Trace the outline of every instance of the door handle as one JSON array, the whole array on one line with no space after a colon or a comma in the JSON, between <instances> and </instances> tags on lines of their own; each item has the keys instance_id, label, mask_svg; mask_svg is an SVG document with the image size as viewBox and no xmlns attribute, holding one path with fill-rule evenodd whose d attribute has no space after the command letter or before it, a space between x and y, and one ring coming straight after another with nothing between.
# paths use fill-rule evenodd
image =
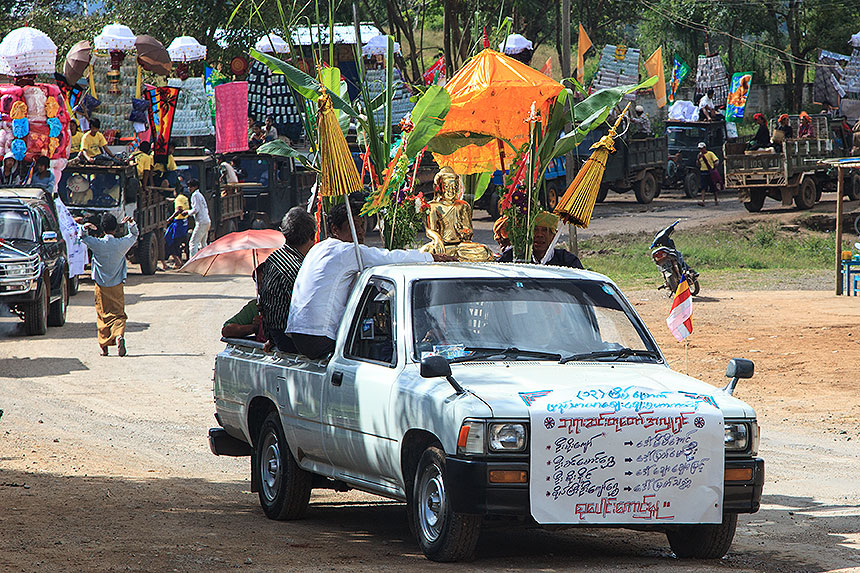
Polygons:
<instances>
[{"instance_id":1,"label":"door handle","mask_svg":"<svg viewBox=\"0 0 860 573\"><path fill-rule=\"evenodd\" d=\"M343 381L343 373L341 372L334 372L332 375L331 380L331 384L334 386L341 386Z\"/></svg>"}]
</instances>

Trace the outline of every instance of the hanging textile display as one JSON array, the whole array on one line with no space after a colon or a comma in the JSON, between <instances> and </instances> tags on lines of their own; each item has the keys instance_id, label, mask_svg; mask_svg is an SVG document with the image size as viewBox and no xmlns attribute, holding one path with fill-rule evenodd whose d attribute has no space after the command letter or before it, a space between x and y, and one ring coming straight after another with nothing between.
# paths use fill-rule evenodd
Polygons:
<instances>
[{"instance_id":1,"label":"hanging textile display","mask_svg":"<svg viewBox=\"0 0 860 573\"><path fill-rule=\"evenodd\" d=\"M391 121L392 125L398 125L402 118L411 112L415 104L409 100L410 95L403 86L403 82L399 70L395 68L393 71L393 81L395 85L400 84L400 87L395 88L392 101L392 106ZM367 69L365 80L371 100L384 92L386 87L386 69ZM385 121L385 110L381 108L375 111L375 121L378 126L384 125Z\"/></svg>"},{"instance_id":2,"label":"hanging textile display","mask_svg":"<svg viewBox=\"0 0 860 573\"><path fill-rule=\"evenodd\" d=\"M680 85L690 72L691 70L689 66L680 58L676 55L674 57L674 61L669 93L668 100L672 104L675 100L677 91Z\"/></svg>"},{"instance_id":3,"label":"hanging textile display","mask_svg":"<svg viewBox=\"0 0 860 573\"><path fill-rule=\"evenodd\" d=\"M248 82L241 81L222 84L214 87L216 110L216 153L226 153L249 150L247 130L248 110L249 105Z\"/></svg>"},{"instance_id":4,"label":"hanging textile display","mask_svg":"<svg viewBox=\"0 0 860 573\"><path fill-rule=\"evenodd\" d=\"M711 56L698 55L696 79L696 96L705 95L709 90L713 90L713 97L711 98L716 108L720 108L725 107L727 100L729 89L729 81L728 76L722 61L719 55Z\"/></svg>"},{"instance_id":5,"label":"hanging textile display","mask_svg":"<svg viewBox=\"0 0 860 573\"><path fill-rule=\"evenodd\" d=\"M729 94L727 100L726 112L725 115L726 121L733 122L742 122L744 117L745 107L748 99L751 86L752 72L740 72L733 75Z\"/></svg>"},{"instance_id":6,"label":"hanging textile display","mask_svg":"<svg viewBox=\"0 0 860 573\"><path fill-rule=\"evenodd\" d=\"M255 60L251 62L247 77L248 91L248 116L258 123L263 123L267 116L271 115L279 132L294 140L301 137L303 127L300 112L293 93L283 74L274 74L261 62Z\"/></svg>"},{"instance_id":7,"label":"hanging textile display","mask_svg":"<svg viewBox=\"0 0 860 573\"><path fill-rule=\"evenodd\" d=\"M204 86L204 79L200 77L190 77L186 79L172 78L168 79L168 86L180 89L177 106L174 118L173 135L182 137L191 136L206 136L214 134L214 127L211 119L210 110Z\"/></svg>"},{"instance_id":8,"label":"hanging textile display","mask_svg":"<svg viewBox=\"0 0 860 573\"><path fill-rule=\"evenodd\" d=\"M844 66L851 60L849 56L823 50L819 50L818 58L815 68L815 76L813 84L813 102L833 108L838 108L842 97L847 93L844 88L845 74Z\"/></svg>"},{"instance_id":9,"label":"hanging textile display","mask_svg":"<svg viewBox=\"0 0 860 573\"><path fill-rule=\"evenodd\" d=\"M65 166L70 138L69 124L70 118L65 102L59 87L53 84L36 84L31 86L0 85L0 113L5 121L0 124L0 156L5 156L6 152L11 152L16 160L29 162L41 155L47 155L52 161L52 170L56 161L62 160Z\"/></svg>"},{"instance_id":10,"label":"hanging textile display","mask_svg":"<svg viewBox=\"0 0 860 573\"><path fill-rule=\"evenodd\" d=\"M639 80L640 49L621 46L607 45L603 49L601 53L597 71L591 86L595 90L626 85L637 84ZM635 100L635 92L625 96L624 100Z\"/></svg>"},{"instance_id":11,"label":"hanging textile display","mask_svg":"<svg viewBox=\"0 0 860 573\"><path fill-rule=\"evenodd\" d=\"M174 121L174 116L179 95L180 89L176 87L158 87L147 90L146 94L149 101L149 120L154 161L158 163L167 163L168 149Z\"/></svg>"},{"instance_id":12,"label":"hanging textile display","mask_svg":"<svg viewBox=\"0 0 860 573\"><path fill-rule=\"evenodd\" d=\"M230 82L229 78L220 72L210 67L206 66L205 71L205 76L204 87L208 102L212 124L214 125L216 117L215 104L215 86Z\"/></svg>"}]
</instances>

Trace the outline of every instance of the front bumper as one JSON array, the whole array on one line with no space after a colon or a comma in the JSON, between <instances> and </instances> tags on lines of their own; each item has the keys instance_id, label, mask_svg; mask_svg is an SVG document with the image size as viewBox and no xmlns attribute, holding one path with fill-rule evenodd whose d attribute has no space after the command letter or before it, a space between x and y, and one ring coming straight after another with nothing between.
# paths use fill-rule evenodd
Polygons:
<instances>
[{"instance_id":1,"label":"front bumper","mask_svg":"<svg viewBox=\"0 0 860 573\"><path fill-rule=\"evenodd\" d=\"M33 303L37 300L38 285L38 281L34 279L28 280L16 281L8 280L0 281L0 302L9 305L13 305Z\"/></svg>"},{"instance_id":2,"label":"front bumper","mask_svg":"<svg viewBox=\"0 0 860 573\"><path fill-rule=\"evenodd\" d=\"M471 460L449 457L446 461L446 466L448 494L453 511L459 513L489 515L530 516L529 484L490 484L489 479L489 471L497 470L529 471L529 463L525 461L499 461ZM726 459L725 469L752 469L752 476L750 480L725 482L723 511L729 513L755 513L759 510L764 481L764 460L760 458L753 459Z\"/></svg>"}]
</instances>

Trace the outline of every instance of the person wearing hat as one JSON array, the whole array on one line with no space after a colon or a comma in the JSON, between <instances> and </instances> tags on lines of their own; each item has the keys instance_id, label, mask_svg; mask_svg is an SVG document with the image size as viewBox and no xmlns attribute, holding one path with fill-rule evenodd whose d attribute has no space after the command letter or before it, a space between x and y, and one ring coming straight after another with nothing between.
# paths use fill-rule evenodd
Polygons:
<instances>
[{"instance_id":1,"label":"person wearing hat","mask_svg":"<svg viewBox=\"0 0 860 573\"><path fill-rule=\"evenodd\" d=\"M577 256L552 244L557 231L559 219L556 215L548 211L542 211L535 217L532 253L532 262L536 264L544 264L550 266L557 266L584 269L583 265ZM508 249L502 253L498 260L500 262L513 262L513 249Z\"/></svg>"},{"instance_id":2,"label":"person wearing hat","mask_svg":"<svg viewBox=\"0 0 860 573\"><path fill-rule=\"evenodd\" d=\"M815 138L815 136L811 118L807 112L803 111L799 113L800 123L798 131L798 137L801 138L811 139Z\"/></svg>"},{"instance_id":3,"label":"person wearing hat","mask_svg":"<svg viewBox=\"0 0 860 573\"><path fill-rule=\"evenodd\" d=\"M645 112L643 105L636 105L634 114L631 118L631 122L633 123L634 131L632 135L640 137L649 137L653 135L652 129L649 116Z\"/></svg>"},{"instance_id":4,"label":"person wearing hat","mask_svg":"<svg viewBox=\"0 0 860 573\"><path fill-rule=\"evenodd\" d=\"M778 152L782 152L782 144L786 139L790 139L794 137L793 129L790 123L788 114L781 114L778 119L772 139L774 150Z\"/></svg>"},{"instance_id":5,"label":"person wearing hat","mask_svg":"<svg viewBox=\"0 0 860 573\"><path fill-rule=\"evenodd\" d=\"M748 148L751 150L761 150L769 148L772 146L770 133L765 116L761 113L756 113L753 117L754 122L759 125L758 129L754 137L748 144Z\"/></svg>"},{"instance_id":6,"label":"person wearing hat","mask_svg":"<svg viewBox=\"0 0 860 573\"><path fill-rule=\"evenodd\" d=\"M505 216L500 216L495 222L493 226L493 231L494 239L500 247L500 255L511 248L507 227L508 218Z\"/></svg>"},{"instance_id":7,"label":"person wearing hat","mask_svg":"<svg viewBox=\"0 0 860 573\"><path fill-rule=\"evenodd\" d=\"M718 191L716 182L714 179L714 173L719 160L715 154L708 150L705 142L698 142L698 148L697 165L700 175L700 185L701 197L699 203L700 206L705 206L705 192L709 189L713 192L715 205L719 203L717 195Z\"/></svg>"}]
</instances>

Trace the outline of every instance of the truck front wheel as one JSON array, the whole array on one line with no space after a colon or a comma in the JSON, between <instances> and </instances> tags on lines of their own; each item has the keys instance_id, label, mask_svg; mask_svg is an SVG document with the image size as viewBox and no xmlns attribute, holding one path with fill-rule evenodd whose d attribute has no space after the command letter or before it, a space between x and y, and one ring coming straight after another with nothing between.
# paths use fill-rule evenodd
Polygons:
<instances>
[{"instance_id":1,"label":"truck front wheel","mask_svg":"<svg viewBox=\"0 0 860 573\"><path fill-rule=\"evenodd\" d=\"M697 172L693 170L688 170L684 178L683 187L686 198L695 198L698 194L700 186L700 178Z\"/></svg>"},{"instance_id":2,"label":"truck front wheel","mask_svg":"<svg viewBox=\"0 0 860 573\"><path fill-rule=\"evenodd\" d=\"M49 279L46 275L42 280L34 302L27 304L24 308L24 321L26 334L31 335L44 335L47 331L49 303L50 299L50 283Z\"/></svg>"},{"instance_id":3,"label":"truck front wheel","mask_svg":"<svg viewBox=\"0 0 860 573\"><path fill-rule=\"evenodd\" d=\"M271 412L262 425L256 447L257 471L260 477L259 499L263 510L267 517L274 520L292 520L301 518L305 513L308 505L311 491L311 474L298 466L285 439L278 412Z\"/></svg>"},{"instance_id":4,"label":"truck front wheel","mask_svg":"<svg viewBox=\"0 0 860 573\"><path fill-rule=\"evenodd\" d=\"M440 562L450 562L470 559L473 555L480 532L482 516L456 513L451 508L448 492L451 485L447 480L445 467L446 461L444 452L439 447L428 447L420 458L415 477L413 494L409 500L411 517L420 548L429 559Z\"/></svg>"},{"instance_id":5,"label":"truck front wheel","mask_svg":"<svg viewBox=\"0 0 860 573\"><path fill-rule=\"evenodd\" d=\"M677 558L712 559L719 559L727 553L732 543L737 523L737 514L724 514L722 524L710 524L681 526L667 530L666 534L670 545Z\"/></svg>"},{"instance_id":6,"label":"truck front wheel","mask_svg":"<svg viewBox=\"0 0 860 573\"><path fill-rule=\"evenodd\" d=\"M765 192L760 190L750 190L749 196L750 200L744 203L744 207L748 210L746 211L753 213L761 211L766 197Z\"/></svg>"},{"instance_id":7,"label":"truck front wheel","mask_svg":"<svg viewBox=\"0 0 860 573\"><path fill-rule=\"evenodd\" d=\"M149 232L142 236L138 241L136 257L140 265L142 274L149 275L155 274L159 255L158 240L153 232Z\"/></svg>"},{"instance_id":8,"label":"truck front wheel","mask_svg":"<svg viewBox=\"0 0 860 573\"><path fill-rule=\"evenodd\" d=\"M634 189L637 202L641 204L649 204L658 195L658 184L654 175L649 171L644 173L643 178L635 184Z\"/></svg>"}]
</instances>

